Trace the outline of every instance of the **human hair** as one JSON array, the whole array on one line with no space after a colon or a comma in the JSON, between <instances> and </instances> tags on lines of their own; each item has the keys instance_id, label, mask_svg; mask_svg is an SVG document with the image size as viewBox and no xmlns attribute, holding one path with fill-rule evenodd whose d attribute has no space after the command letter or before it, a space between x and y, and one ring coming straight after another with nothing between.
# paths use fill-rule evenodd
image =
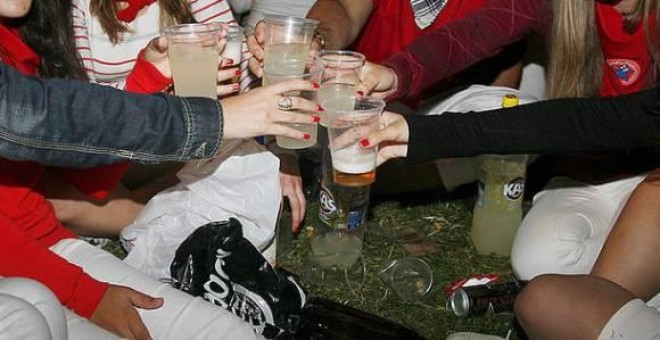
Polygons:
<instances>
[{"instance_id":1,"label":"human hair","mask_svg":"<svg viewBox=\"0 0 660 340\"><path fill-rule=\"evenodd\" d=\"M547 94L549 98L580 97L594 96L598 94L602 80L604 62L597 25L594 1L578 0L553 0L553 12L552 35L550 39L550 53L547 80L548 78ZM651 32L648 18L654 14L657 22L658 15L657 10L660 6L660 0L639 0L634 11L626 16L626 28L631 29L641 22L646 32L647 43L653 64L652 70L655 78L658 64L658 28Z\"/></svg>"},{"instance_id":2,"label":"human hair","mask_svg":"<svg viewBox=\"0 0 660 340\"><path fill-rule=\"evenodd\" d=\"M46 78L67 78L83 80L89 80L76 51L74 39L71 11L71 0L34 0L30 10L23 19L23 24L20 29L21 39L42 59L38 71L40 76Z\"/></svg>"},{"instance_id":3,"label":"human hair","mask_svg":"<svg viewBox=\"0 0 660 340\"><path fill-rule=\"evenodd\" d=\"M102 28L109 38L112 43L116 43L120 42L122 33L127 32L131 29L129 25L117 19L118 6L116 0L91 0L90 7L90 13L98 18ZM174 24L191 23L195 22L194 18L189 8L188 0L157 0L160 10L160 24L161 28Z\"/></svg>"}]
</instances>

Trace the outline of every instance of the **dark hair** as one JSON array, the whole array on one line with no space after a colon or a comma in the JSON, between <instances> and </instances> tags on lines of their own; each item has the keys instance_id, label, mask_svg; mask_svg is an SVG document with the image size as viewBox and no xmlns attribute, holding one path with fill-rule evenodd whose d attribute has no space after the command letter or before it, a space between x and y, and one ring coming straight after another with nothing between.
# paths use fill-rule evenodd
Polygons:
<instances>
[{"instance_id":1,"label":"dark hair","mask_svg":"<svg viewBox=\"0 0 660 340\"><path fill-rule=\"evenodd\" d=\"M24 22L20 30L23 41L41 57L41 64L38 71L40 76L46 78L69 78L83 80L88 80L87 75L76 51L73 30L71 7L71 0L34 0L29 13L23 18Z\"/></svg>"}]
</instances>

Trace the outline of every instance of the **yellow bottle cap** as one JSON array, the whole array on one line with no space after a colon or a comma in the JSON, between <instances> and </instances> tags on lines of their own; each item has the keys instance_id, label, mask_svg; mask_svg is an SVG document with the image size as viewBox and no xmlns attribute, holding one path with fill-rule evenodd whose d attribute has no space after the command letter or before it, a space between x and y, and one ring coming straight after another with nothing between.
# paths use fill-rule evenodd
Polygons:
<instances>
[{"instance_id":1,"label":"yellow bottle cap","mask_svg":"<svg viewBox=\"0 0 660 340\"><path fill-rule=\"evenodd\" d=\"M519 105L519 97L513 94L507 94L503 96L502 101L502 107L504 108L511 107Z\"/></svg>"}]
</instances>

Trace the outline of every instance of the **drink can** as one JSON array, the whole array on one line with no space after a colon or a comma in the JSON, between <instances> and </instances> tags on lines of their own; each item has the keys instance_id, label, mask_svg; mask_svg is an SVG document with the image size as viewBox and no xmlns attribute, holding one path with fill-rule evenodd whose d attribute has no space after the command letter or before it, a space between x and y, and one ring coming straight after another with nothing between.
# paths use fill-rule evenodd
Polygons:
<instances>
[{"instance_id":1,"label":"drink can","mask_svg":"<svg viewBox=\"0 0 660 340\"><path fill-rule=\"evenodd\" d=\"M516 297L526 283L526 281L512 281L514 282L492 283L470 286L465 286L456 290L452 293L447 301L448 306L456 316L480 316L491 315L495 313L512 311Z\"/></svg>"}]
</instances>

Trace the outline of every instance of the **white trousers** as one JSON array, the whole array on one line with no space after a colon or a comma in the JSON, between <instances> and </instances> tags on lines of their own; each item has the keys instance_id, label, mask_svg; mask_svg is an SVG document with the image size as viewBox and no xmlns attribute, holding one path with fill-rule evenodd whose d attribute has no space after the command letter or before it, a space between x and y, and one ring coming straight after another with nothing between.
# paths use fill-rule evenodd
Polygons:
<instances>
[{"instance_id":1,"label":"white trousers","mask_svg":"<svg viewBox=\"0 0 660 340\"><path fill-rule=\"evenodd\" d=\"M533 206L524 218L513 243L511 259L513 270L518 278L528 280L540 274L586 274L590 272L613 225L631 193L646 176L641 175L598 185L589 185L572 181L566 178L555 178L549 183L548 188L534 196Z\"/></svg>"},{"instance_id":2,"label":"white trousers","mask_svg":"<svg viewBox=\"0 0 660 340\"><path fill-rule=\"evenodd\" d=\"M158 309L150 310L137 309L153 339L258 339L251 326L228 311L199 298L195 298L143 274L124 263L114 256L83 241L71 239L66 239L54 245L51 250L69 261L81 267L95 279L118 285L127 286L153 297L163 297L164 305ZM29 280L28 279L0 279L0 339L68 339L115 339L120 338L61 306L53 294L42 285ZM8 294L4 287L12 283Z\"/></svg>"}]
</instances>

